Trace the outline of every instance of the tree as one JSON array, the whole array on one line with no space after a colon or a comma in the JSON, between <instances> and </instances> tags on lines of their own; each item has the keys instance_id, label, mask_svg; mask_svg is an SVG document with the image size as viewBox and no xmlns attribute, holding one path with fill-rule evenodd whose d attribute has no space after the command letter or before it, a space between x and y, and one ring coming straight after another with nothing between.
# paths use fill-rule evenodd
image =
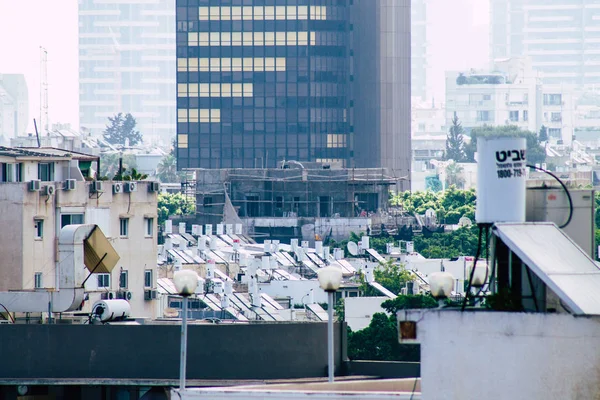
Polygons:
<instances>
[{"instance_id":1,"label":"tree","mask_svg":"<svg viewBox=\"0 0 600 400\"><path fill-rule=\"evenodd\" d=\"M464 168L455 162L451 162L446 168L446 187L455 186L459 188L463 188L464 186L465 180L462 174L464 172Z\"/></svg>"},{"instance_id":2,"label":"tree","mask_svg":"<svg viewBox=\"0 0 600 400\"><path fill-rule=\"evenodd\" d=\"M195 200L192 198L188 198L180 193L173 194L167 193L160 193L158 196L158 221L159 225L163 224L170 216L176 216L195 215Z\"/></svg>"},{"instance_id":3,"label":"tree","mask_svg":"<svg viewBox=\"0 0 600 400\"><path fill-rule=\"evenodd\" d=\"M398 332L395 314L389 317L383 313L375 313L368 327L362 330L353 332L349 329L348 336L348 357L353 360L406 361L419 361L419 346L402 344L398 343Z\"/></svg>"},{"instance_id":4,"label":"tree","mask_svg":"<svg viewBox=\"0 0 600 400\"><path fill-rule=\"evenodd\" d=\"M477 137L494 136L507 136L526 137L527 163L529 164L544 163L546 156L546 149L540 145L537 133L528 131L521 130L518 126L511 125L499 126L498 127L486 126L471 129L471 142L465 146L465 151L468 161L474 161L474 155L477 150Z\"/></svg>"},{"instance_id":5,"label":"tree","mask_svg":"<svg viewBox=\"0 0 600 400\"><path fill-rule=\"evenodd\" d=\"M465 149L465 145L463 139L463 129L455 111L452 121L452 125L449 130L447 137L446 143L445 160L453 160L456 162L462 162L466 160Z\"/></svg>"},{"instance_id":6,"label":"tree","mask_svg":"<svg viewBox=\"0 0 600 400\"><path fill-rule=\"evenodd\" d=\"M111 178L119 173L119 158L122 158L123 170L137 168L135 156L131 154L122 155L118 153L104 153L100 155L100 176L107 177Z\"/></svg>"},{"instance_id":7,"label":"tree","mask_svg":"<svg viewBox=\"0 0 600 400\"><path fill-rule=\"evenodd\" d=\"M177 170L176 159L173 155L169 154L162 159L158 165L157 170L157 175L159 180L164 183L171 183L180 182L181 180Z\"/></svg>"},{"instance_id":8,"label":"tree","mask_svg":"<svg viewBox=\"0 0 600 400\"><path fill-rule=\"evenodd\" d=\"M142 142L142 136L139 131L135 130L136 122L135 118L129 113L125 114L119 113L113 117L109 117L109 122L107 125L103 135L104 139L111 144L118 145L125 145L134 146Z\"/></svg>"},{"instance_id":9,"label":"tree","mask_svg":"<svg viewBox=\"0 0 600 400\"><path fill-rule=\"evenodd\" d=\"M413 277L411 272L405 269L404 265L394 263L394 260L389 260L385 263L380 263L378 267L375 268L374 273L374 280L387 289L395 294L400 294L401 289L405 287L406 282L413 280ZM379 295L379 292L363 282L361 289L365 294L367 296L374 296Z\"/></svg>"},{"instance_id":10,"label":"tree","mask_svg":"<svg viewBox=\"0 0 600 400\"><path fill-rule=\"evenodd\" d=\"M429 190L434 192L438 192L442 190L443 189L442 184L439 178L439 175L435 175L431 176L427 176L425 179L426 190Z\"/></svg>"},{"instance_id":11,"label":"tree","mask_svg":"<svg viewBox=\"0 0 600 400\"><path fill-rule=\"evenodd\" d=\"M396 298L384 301L381 305L382 308L392 315L396 315L399 310L406 309L413 309L434 308L438 307L438 302L430 295L401 295Z\"/></svg>"},{"instance_id":12,"label":"tree","mask_svg":"<svg viewBox=\"0 0 600 400\"><path fill-rule=\"evenodd\" d=\"M543 124L540 129L538 138L539 142L544 142L548 141L548 138L547 129Z\"/></svg>"}]
</instances>

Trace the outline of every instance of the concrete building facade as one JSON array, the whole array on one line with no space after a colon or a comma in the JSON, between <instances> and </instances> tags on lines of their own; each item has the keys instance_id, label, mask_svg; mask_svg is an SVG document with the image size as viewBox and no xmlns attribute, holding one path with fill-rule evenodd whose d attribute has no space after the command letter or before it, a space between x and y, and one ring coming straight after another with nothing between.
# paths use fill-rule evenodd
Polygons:
<instances>
[{"instance_id":1,"label":"concrete building facade","mask_svg":"<svg viewBox=\"0 0 600 400\"><path fill-rule=\"evenodd\" d=\"M272 168L285 160L339 163L349 167L384 167L394 171L397 176L408 176L410 168L410 82L411 78L410 49L410 0L305 1L295 0L282 5L263 0L241 2L208 0L199 2L179 0L177 4L178 168Z\"/></svg>"},{"instance_id":2,"label":"concrete building facade","mask_svg":"<svg viewBox=\"0 0 600 400\"><path fill-rule=\"evenodd\" d=\"M126 292L131 292L130 302L132 315L140 317L153 317L152 301L145 300L145 291L156 288L157 220L157 193L149 191L147 182L139 182L138 190L128 193L113 193L112 182L104 180L102 192L94 191L91 187L97 183L90 180L92 164L98 161L96 157L54 149L20 149L0 147L0 213L5 228L0 233L3 278L0 284L0 291L19 290L51 291L56 288L58 253L56 248L61 227L72 224L97 224L121 257L111 274L94 274L87 281L85 286L88 297L82 309L88 312L95 301L112 293L115 298ZM74 180L69 187L69 180Z\"/></svg>"},{"instance_id":3,"label":"concrete building facade","mask_svg":"<svg viewBox=\"0 0 600 400\"><path fill-rule=\"evenodd\" d=\"M135 0L99 2L91 0L79 0L79 53L80 125L95 134L102 134L109 118L120 112L133 114L137 121L137 129L148 139L159 139L165 144L170 143L175 133L175 34L175 0L139 1Z\"/></svg>"},{"instance_id":4,"label":"concrete building facade","mask_svg":"<svg viewBox=\"0 0 600 400\"><path fill-rule=\"evenodd\" d=\"M600 62L599 48L600 32L600 6L593 1L555 0L551 1L539 0L492 0L490 6L491 17L490 38L490 53L492 61L503 58L527 56L531 57L535 69L543 73L543 84L590 86L600 84L600 74L597 69Z\"/></svg>"}]
</instances>

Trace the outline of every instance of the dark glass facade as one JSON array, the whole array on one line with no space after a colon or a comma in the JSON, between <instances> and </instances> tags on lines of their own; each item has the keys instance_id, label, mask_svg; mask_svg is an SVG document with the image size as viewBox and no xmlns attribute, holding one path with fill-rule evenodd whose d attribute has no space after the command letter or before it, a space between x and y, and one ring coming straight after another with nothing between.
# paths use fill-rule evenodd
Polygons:
<instances>
[{"instance_id":1,"label":"dark glass facade","mask_svg":"<svg viewBox=\"0 0 600 400\"><path fill-rule=\"evenodd\" d=\"M349 155L349 124L347 118L349 70L348 65L348 8L346 1L332 0L186 0L177 0L178 113L178 168L234 168L275 167L281 160L322 161L347 160Z\"/></svg>"},{"instance_id":2,"label":"dark glass facade","mask_svg":"<svg viewBox=\"0 0 600 400\"><path fill-rule=\"evenodd\" d=\"M340 162L346 167L380 166L406 170L402 174L408 173L410 168L410 0L177 0L177 146L178 168L273 168L282 160Z\"/></svg>"}]
</instances>

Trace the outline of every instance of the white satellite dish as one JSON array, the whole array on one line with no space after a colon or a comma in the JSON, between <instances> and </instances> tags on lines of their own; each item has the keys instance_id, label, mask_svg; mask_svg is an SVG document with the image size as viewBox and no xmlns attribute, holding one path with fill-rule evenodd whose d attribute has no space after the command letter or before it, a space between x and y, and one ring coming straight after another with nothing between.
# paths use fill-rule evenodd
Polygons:
<instances>
[{"instance_id":1,"label":"white satellite dish","mask_svg":"<svg viewBox=\"0 0 600 400\"><path fill-rule=\"evenodd\" d=\"M354 242L348 242L347 245L347 249L351 255L355 256L359 254L359 250L358 245Z\"/></svg>"}]
</instances>

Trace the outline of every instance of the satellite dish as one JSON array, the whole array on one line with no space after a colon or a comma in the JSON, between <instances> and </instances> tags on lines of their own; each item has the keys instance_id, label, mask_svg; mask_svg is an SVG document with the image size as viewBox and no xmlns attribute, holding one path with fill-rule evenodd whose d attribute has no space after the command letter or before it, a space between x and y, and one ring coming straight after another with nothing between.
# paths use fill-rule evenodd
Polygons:
<instances>
[{"instance_id":1,"label":"satellite dish","mask_svg":"<svg viewBox=\"0 0 600 400\"><path fill-rule=\"evenodd\" d=\"M163 312L164 317L171 318L177 317L179 314L179 313L176 309L172 308L165 308Z\"/></svg>"},{"instance_id":2,"label":"satellite dish","mask_svg":"<svg viewBox=\"0 0 600 400\"><path fill-rule=\"evenodd\" d=\"M464 216L460 218L458 224L461 227L470 226L472 225L472 221L467 217L464 217Z\"/></svg>"},{"instance_id":3,"label":"satellite dish","mask_svg":"<svg viewBox=\"0 0 600 400\"><path fill-rule=\"evenodd\" d=\"M358 245L354 242L348 242L347 245L347 249L350 254L354 256L358 255L359 254L359 250Z\"/></svg>"}]
</instances>

